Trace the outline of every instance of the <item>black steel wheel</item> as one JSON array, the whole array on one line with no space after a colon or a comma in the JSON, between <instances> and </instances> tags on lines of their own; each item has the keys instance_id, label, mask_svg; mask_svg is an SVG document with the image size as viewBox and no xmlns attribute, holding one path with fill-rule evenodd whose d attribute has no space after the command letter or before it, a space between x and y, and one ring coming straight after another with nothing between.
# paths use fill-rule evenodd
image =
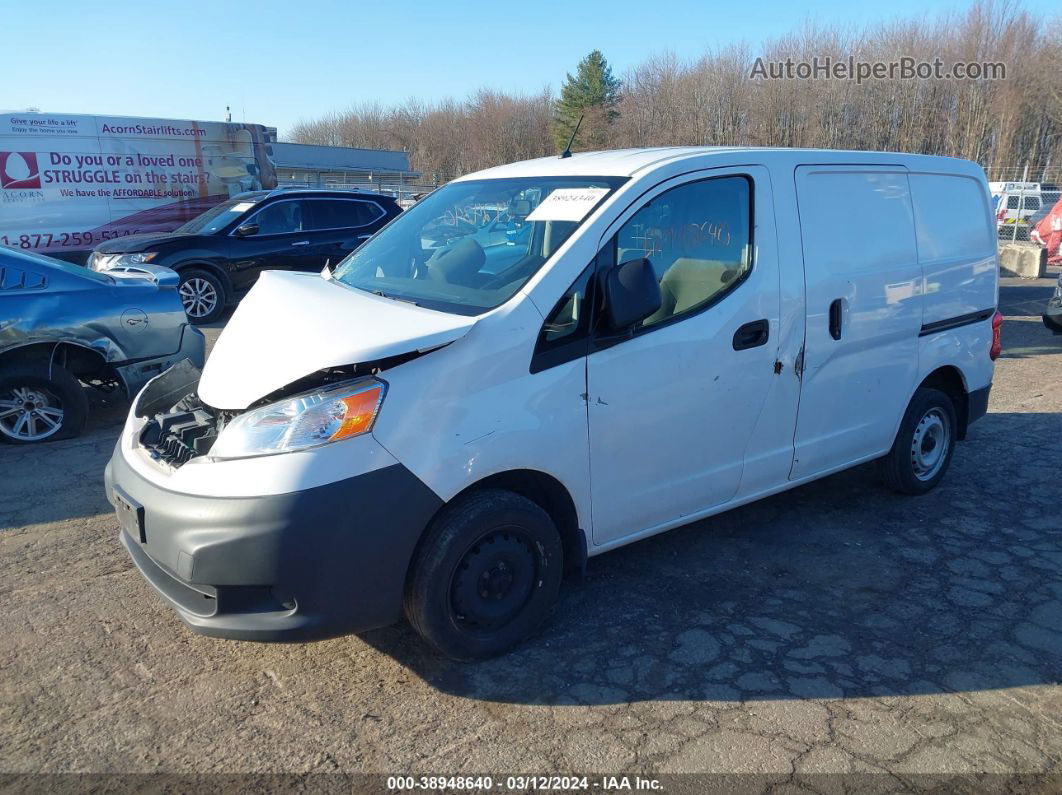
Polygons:
<instances>
[{"instance_id":1,"label":"black steel wheel","mask_svg":"<svg viewBox=\"0 0 1062 795\"><path fill-rule=\"evenodd\" d=\"M456 659L475 659L496 655L519 643L542 625L556 601L564 568L560 535L550 516L533 501L510 491L488 489L463 495L441 510L418 546L407 582L404 604L405 613L412 627L437 650Z\"/></svg>"}]
</instances>

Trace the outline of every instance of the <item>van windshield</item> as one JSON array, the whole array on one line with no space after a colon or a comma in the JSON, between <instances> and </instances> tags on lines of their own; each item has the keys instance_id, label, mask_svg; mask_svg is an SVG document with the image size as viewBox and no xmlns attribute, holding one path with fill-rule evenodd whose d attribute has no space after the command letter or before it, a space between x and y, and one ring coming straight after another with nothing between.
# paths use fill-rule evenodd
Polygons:
<instances>
[{"instance_id":1,"label":"van windshield","mask_svg":"<svg viewBox=\"0 0 1062 795\"><path fill-rule=\"evenodd\" d=\"M477 315L502 304L524 285L607 196L626 180L620 177L529 177L462 181L445 186L421 200L338 265L332 278L344 285L449 313Z\"/></svg>"}]
</instances>

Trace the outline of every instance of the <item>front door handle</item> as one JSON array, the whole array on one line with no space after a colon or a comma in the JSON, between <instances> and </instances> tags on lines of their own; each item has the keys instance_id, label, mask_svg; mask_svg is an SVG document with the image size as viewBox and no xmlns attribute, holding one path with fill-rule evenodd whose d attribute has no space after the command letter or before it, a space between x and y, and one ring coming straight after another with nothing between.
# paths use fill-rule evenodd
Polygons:
<instances>
[{"instance_id":1,"label":"front door handle","mask_svg":"<svg viewBox=\"0 0 1062 795\"><path fill-rule=\"evenodd\" d=\"M838 298L831 302L829 309L829 333L834 340L840 340L842 332L842 299Z\"/></svg>"},{"instance_id":2,"label":"front door handle","mask_svg":"<svg viewBox=\"0 0 1062 795\"><path fill-rule=\"evenodd\" d=\"M738 351L758 347L766 344L769 338L769 323L766 318L743 324L735 333L733 339L733 350Z\"/></svg>"},{"instance_id":3,"label":"front door handle","mask_svg":"<svg viewBox=\"0 0 1062 795\"><path fill-rule=\"evenodd\" d=\"M292 243L292 247L303 246L309 245L311 241L305 240L307 241L300 241Z\"/></svg>"}]
</instances>

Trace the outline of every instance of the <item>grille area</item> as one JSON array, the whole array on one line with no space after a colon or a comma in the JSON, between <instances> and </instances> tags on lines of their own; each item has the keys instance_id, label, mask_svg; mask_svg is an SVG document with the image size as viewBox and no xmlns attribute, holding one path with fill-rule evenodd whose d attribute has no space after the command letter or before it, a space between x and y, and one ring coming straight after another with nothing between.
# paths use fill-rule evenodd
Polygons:
<instances>
[{"instance_id":1,"label":"grille area","mask_svg":"<svg viewBox=\"0 0 1062 795\"><path fill-rule=\"evenodd\" d=\"M169 411L156 415L146 423L139 439L141 445L154 457L174 467L179 467L191 459L208 453L221 429L218 415L191 396L182 400Z\"/></svg>"}]
</instances>

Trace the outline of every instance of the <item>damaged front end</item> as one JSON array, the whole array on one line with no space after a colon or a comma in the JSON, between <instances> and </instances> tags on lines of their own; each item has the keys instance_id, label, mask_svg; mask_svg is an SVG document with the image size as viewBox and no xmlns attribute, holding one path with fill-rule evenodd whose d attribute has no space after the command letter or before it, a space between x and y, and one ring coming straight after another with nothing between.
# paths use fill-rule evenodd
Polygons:
<instances>
[{"instance_id":1,"label":"damaged front end","mask_svg":"<svg viewBox=\"0 0 1062 795\"><path fill-rule=\"evenodd\" d=\"M224 429L237 418L294 396L325 390L366 377L374 376L385 370L423 355L417 351L372 362L324 369L301 378L257 400L245 409L235 410L218 409L205 403L197 393L202 372L189 360L184 360L149 382L139 396L133 408L134 416L147 420L138 434L138 442L151 458L176 469L193 459L210 454Z\"/></svg>"},{"instance_id":2,"label":"damaged front end","mask_svg":"<svg viewBox=\"0 0 1062 795\"><path fill-rule=\"evenodd\" d=\"M208 453L227 419L224 415L234 413L217 411L203 404L195 394L202 372L188 359L178 363L161 375L151 380L140 394L133 408L134 416L148 419L139 433L138 442L151 457L177 468L192 458Z\"/></svg>"}]
</instances>

